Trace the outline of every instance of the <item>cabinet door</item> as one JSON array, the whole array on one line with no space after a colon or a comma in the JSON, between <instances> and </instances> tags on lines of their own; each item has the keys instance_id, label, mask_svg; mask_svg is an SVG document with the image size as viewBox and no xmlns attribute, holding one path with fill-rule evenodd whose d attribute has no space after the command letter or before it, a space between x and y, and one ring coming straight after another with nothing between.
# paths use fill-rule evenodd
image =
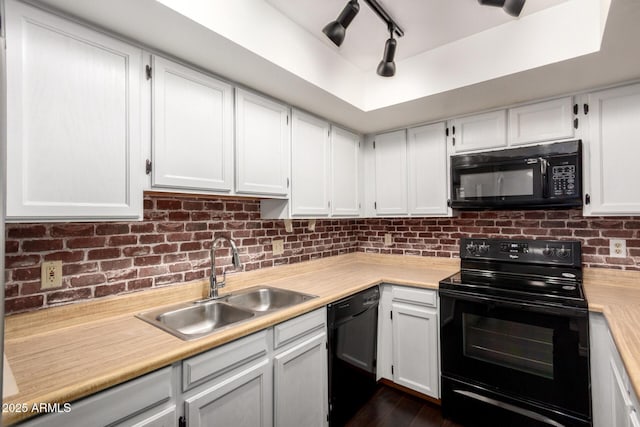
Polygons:
<instances>
[{"instance_id":1,"label":"cabinet door","mask_svg":"<svg viewBox=\"0 0 640 427\"><path fill-rule=\"evenodd\" d=\"M572 97L558 99L509 109L509 141L511 145L519 145L543 141L549 141L570 138L574 136L574 130L572 122Z\"/></svg>"},{"instance_id":2,"label":"cabinet door","mask_svg":"<svg viewBox=\"0 0 640 427\"><path fill-rule=\"evenodd\" d=\"M153 62L153 186L158 187L225 192L232 191L233 182L233 91L230 85L183 66L159 57L154 57Z\"/></svg>"},{"instance_id":3,"label":"cabinet door","mask_svg":"<svg viewBox=\"0 0 640 427\"><path fill-rule=\"evenodd\" d=\"M7 217L13 219L108 219L139 218L142 214L142 177L144 170L141 153L140 118L142 76L142 53L140 49L27 5L10 0L5 3L7 15L6 41L7 45Z\"/></svg>"},{"instance_id":4,"label":"cabinet door","mask_svg":"<svg viewBox=\"0 0 640 427\"><path fill-rule=\"evenodd\" d=\"M591 204L585 207L591 215L640 214L640 186L634 184L640 182L640 170L638 163L640 152L635 136L640 134L640 84L588 94L588 102L590 107L589 118L589 140Z\"/></svg>"},{"instance_id":5,"label":"cabinet door","mask_svg":"<svg viewBox=\"0 0 640 427\"><path fill-rule=\"evenodd\" d=\"M406 133L403 129L395 132L377 135L374 142L375 172L376 215L406 215L408 211L407 198L407 154Z\"/></svg>"},{"instance_id":6,"label":"cabinet door","mask_svg":"<svg viewBox=\"0 0 640 427\"><path fill-rule=\"evenodd\" d=\"M612 413L611 426L622 427L630 427L630 410L631 404L629 396L622 377L623 374L617 365L613 355L611 356L609 366L612 373L611 377L612 385L612 394L610 398L612 401Z\"/></svg>"},{"instance_id":7,"label":"cabinet door","mask_svg":"<svg viewBox=\"0 0 640 427\"><path fill-rule=\"evenodd\" d=\"M457 153L503 147L507 146L506 131L506 114L504 110L497 111L455 119L451 123L450 135L452 135L453 150Z\"/></svg>"},{"instance_id":8,"label":"cabinet door","mask_svg":"<svg viewBox=\"0 0 640 427\"><path fill-rule=\"evenodd\" d=\"M265 359L259 363L241 371L228 379L220 382L190 398L185 400L185 410L188 426L193 427L226 426L243 427L267 427L272 425L272 411L271 372L269 360Z\"/></svg>"},{"instance_id":9,"label":"cabinet door","mask_svg":"<svg viewBox=\"0 0 640 427\"><path fill-rule=\"evenodd\" d=\"M392 324L393 334L393 378L394 382L435 398L439 398L438 339L438 328L437 311L433 309L427 309L423 307L393 302L392 306L393 316Z\"/></svg>"},{"instance_id":10,"label":"cabinet door","mask_svg":"<svg viewBox=\"0 0 640 427\"><path fill-rule=\"evenodd\" d=\"M281 427L318 426L327 426L328 404L328 398L327 383L328 379L327 364L326 336L324 332L294 346L290 349L274 357L274 396L275 410L274 417L276 426Z\"/></svg>"},{"instance_id":11,"label":"cabinet door","mask_svg":"<svg viewBox=\"0 0 640 427\"><path fill-rule=\"evenodd\" d=\"M332 174L331 181L332 190L331 202L331 211L333 216L358 216L360 212L360 193L359 189L360 183L359 179L360 167L360 137L357 135L335 126L332 126L331 133L331 170Z\"/></svg>"},{"instance_id":12,"label":"cabinet door","mask_svg":"<svg viewBox=\"0 0 640 427\"><path fill-rule=\"evenodd\" d=\"M236 89L236 192L263 195L285 196L288 194L289 176L289 159L290 131L288 122L289 108L283 105L244 90Z\"/></svg>"},{"instance_id":13,"label":"cabinet door","mask_svg":"<svg viewBox=\"0 0 640 427\"><path fill-rule=\"evenodd\" d=\"M447 205L448 193L448 175L445 124L444 122L408 129L408 184L409 210L410 214L427 215L446 215L450 212Z\"/></svg>"},{"instance_id":14,"label":"cabinet door","mask_svg":"<svg viewBox=\"0 0 640 427\"><path fill-rule=\"evenodd\" d=\"M329 132L329 123L298 111L294 111L292 117L292 172L291 193L292 215L328 215L330 211L329 202L330 143Z\"/></svg>"}]
</instances>

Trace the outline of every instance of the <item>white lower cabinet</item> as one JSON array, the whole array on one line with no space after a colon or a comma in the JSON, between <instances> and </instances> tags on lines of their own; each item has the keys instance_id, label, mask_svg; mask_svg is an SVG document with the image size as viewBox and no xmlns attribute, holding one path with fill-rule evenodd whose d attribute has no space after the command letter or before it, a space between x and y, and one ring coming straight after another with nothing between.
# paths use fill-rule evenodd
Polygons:
<instances>
[{"instance_id":1,"label":"white lower cabinet","mask_svg":"<svg viewBox=\"0 0 640 427\"><path fill-rule=\"evenodd\" d=\"M608 427L612 426L621 427L639 426L638 419L638 402L623 364L612 338L604 316L600 314L590 313L590 344L592 403L593 423L594 427Z\"/></svg>"},{"instance_id":2,"label":"white lower cabinet","mask_svg":"<svg viewBox=\"0 0 640 427\"><path fill-rule=\"evenodd\" d=\"M378 354L378 363L379 377L388 379L398 384L434 398L440 398L439 337L437 298L436 290L420 289L394 285L384 285L380 304Z\"/></svg>"},{"instance_id":3,"label":"white lower cabinet","mask_svg":"<svg viewBox=\"0 0 640 427\"><path fill-rule=\"evenodd\" d=\"M328 373L326 339L326 309L323 308L290 320L274 327L274 343L275 353L273 361L274 371L274 426L281 427L315 426L324 427L328 424Z\"/></svg>"}]
</instances>

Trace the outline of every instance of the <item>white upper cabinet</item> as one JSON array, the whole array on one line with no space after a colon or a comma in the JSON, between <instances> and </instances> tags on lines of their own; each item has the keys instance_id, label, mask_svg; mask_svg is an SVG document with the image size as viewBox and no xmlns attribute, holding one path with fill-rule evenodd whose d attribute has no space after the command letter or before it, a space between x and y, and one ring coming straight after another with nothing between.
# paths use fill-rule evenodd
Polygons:
<instances>
[{"instance_id":1,"label":"white upper cabinet","mask_svg":"<svg viewBox=\"0 0 640 427\"><path fill-rule=\"evenodd\" d=\"M573 105L571 96L563 98L509 109L509 126L508 131L510 145L519 145L545 141L550 141L571 138L574 136L573 115L572 109Z\"/></svg>"},{"instance_id":2,"label":"white upper cabinet","mask_svg":"<svg viewBox=\"0 0 640 427\"><path fill-rule=\"evenodd\" d=\"M331 210L332 216L358 216L360 212L360 137L357 135L335 126L332 126L331 133L331 185L332 189L331 204Z\"/></svg>"},{"instance_id":3,"label":"white upper cabinet","mask_svg":"<svg viewBox=\"0 0 640 427\"><path fill-rule=\"evenodd\" d=\"M196 71L160 57L153 57L153 143L152 147L153 163L153 187L202 191L229 192L233 190L233 90L230 85Z\"/></svg>"},{"instance_id":4,"label":"white upper cabinet","mask_svg":"<svg viewBox=\"0 0 640 427\"><path fill-rule=\"evenodd\" d=\"M313 215L326 216L330 214L329 185L330 163L330 123L295 110L292 116L292 158L291 207L293 216L309 216Z\"/></svg>"},{"instance_id":5,"label":"white upper cabinet","mask_svg":"<svg viewBox=\"0 0 640 427\"><path fill-rule=\"evenodd\" d=\"M406 130L401 130L375 136L374 144L375 174L375 213L380 216L389 215L406 215L408 211L407 193L407 155Z\"/></svg>"},{"instance_id":6,"label":"white upper cabinet","mask_svg":"<svg viewBox=\"0 0 640 427\"><path fill-rule=\"evenodd\" d=\"M289 150L290 146L289 107L244 90L236 89L236 192L245 194L268 195L285 198L288 194L289 174Z\"/></svg>"},{"instance_id":7,"label":"white upper cabinet","mask_svg":"<svg viewBox=\"0 0 640 427\"><path fill-rule=\"evenodd\" d=\"M637 135L640 135L640 83L636 85L595 92L588 95L589 115L589 139L588 143L590 178L590 204L585 204L585 213L593 215L617 215L640 214L640 177L640 169L637 162L640 157L640 147L637 142Z\"/></svg>"},{"instance_id":8,"label":"white upper cabinet","mask_svg":"<svg viewBox=\"0 0 640 427\"><path fill-rule=\"evenodd\" d=\"M454 119L449 123L450 133L453 149L455 153L506 147L507 143L506 132L506 114L505 110L497 111Z\"/></svg>"},{"instance_id":9,"label":"white upper cabinet","mask_svg":"<svg viewBox=\"0 0 640 427\"><path fill-rule=\"evenodd\" d=\"M413 215L449 215L449 209L447 205L448 191L448 176L447 153L445 130L445 124L443 122L430 125L412 128L408 129L408 186L409 212Z\"/></svg>"},{"instance_id":10,"label":"white upper cabinet","mask_svg":"<svg viewBox=\"0 0 640 427\"><path fill-rule=\"evenodd\" d=\"M142 154L140 113L143 72L142 50L100 33L15 1L6 0L7 84L7 218L14 220L78 220L140 218L142 214L142 187L144 168Z\"/></svg>"}]
</instances>

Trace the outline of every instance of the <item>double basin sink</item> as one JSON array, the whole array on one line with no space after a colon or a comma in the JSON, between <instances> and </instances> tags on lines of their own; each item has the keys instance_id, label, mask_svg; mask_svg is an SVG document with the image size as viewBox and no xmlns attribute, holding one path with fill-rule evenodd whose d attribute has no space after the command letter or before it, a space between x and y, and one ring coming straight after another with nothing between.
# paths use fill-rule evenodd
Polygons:
<instances>
[{"instance_id":1,"label":"double basin sink","mask_svg":"<svg viewBox=\"0 0 640 427\"><path fill-rule=\"evenodd\" d=\"M255 318L264 315L305 302L318 296L288 290L262 286L243 290L214 299L202 300L149 311L138 314L137 317L184 340L193 340Z\"/></svg>"}]
</instances>

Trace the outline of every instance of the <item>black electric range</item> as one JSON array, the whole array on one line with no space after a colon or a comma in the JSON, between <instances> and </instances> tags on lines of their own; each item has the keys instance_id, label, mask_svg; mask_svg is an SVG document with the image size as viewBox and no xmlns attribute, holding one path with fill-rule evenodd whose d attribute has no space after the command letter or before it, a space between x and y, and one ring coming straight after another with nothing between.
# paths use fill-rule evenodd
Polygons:
<instances>
[{"instance_id":1,"label":"black electric range","mask_svg":"<svg viewBox=\"0 0 640 427\"><path fill-rule=\"evenodd\" d=\"M569 241L491 239L464 239L460 242L461 271L441 281L439 288L441 307L440 311L442 386L442 403L444 415L467 425L517 426L591 426L588 317L587 304L582 285L581 247L579 242Z\"/></svg>"}]
</instances>

